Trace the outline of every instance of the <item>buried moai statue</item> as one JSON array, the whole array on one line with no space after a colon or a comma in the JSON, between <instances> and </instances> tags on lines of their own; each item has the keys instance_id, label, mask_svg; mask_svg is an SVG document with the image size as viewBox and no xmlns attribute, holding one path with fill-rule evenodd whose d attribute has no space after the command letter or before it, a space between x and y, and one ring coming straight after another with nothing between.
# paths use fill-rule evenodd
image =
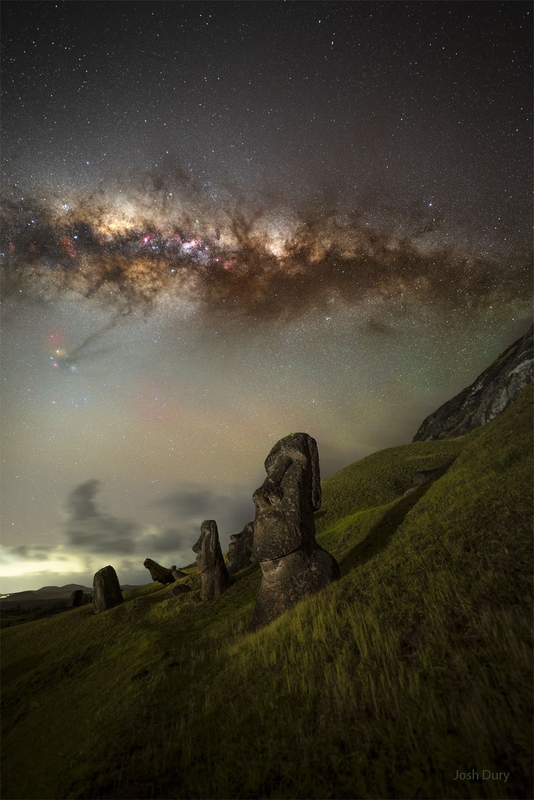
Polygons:
<instances>
[{"instance_id":1,"label":"buried moai statue","mask_svg":"<svg viewBox=\"0 0 534 800\"><path fill-rule=\"evenodd\" d=\"M144 567L149 570L151 576L153 581L162 583L164 585L172 583L176 580L173 573L176 569L175 565L171 566L171 568L167 568L163 567L156 562L149 558L147 558L143 563Z\"/></svg>"},{"instance_id":2,"label":"buried moai statue","mask_svg":"<svg viewBox=\"0 0 534 800\"><path fill-rule=\"evenodd\" d=\"M105 611L118 605L123 602L123 598L117 575L113 567L109 565L95 573L93 583L93 605L95 614Z\"/></svg>"},{"instance_id":3,"label":"buried moai statue","mask_svg":"<svg viewBox=\"0 0 534 800\"><path fill-rule=\"evenodd\" d=\"M321 507L321 490L318 451L316 441L306 433L294 433L280 440L272 449L265 462L267 476L263 484L253 495L256 510L252 559L259 562L262 570L262 578L253 615L252 626L257 628L269 623L306 596L317 592L340 577L339 565L333 556L318 545L315 538L315 526L314 513Z\"/></svg>"},{"instance_id":4,"label":"buried moai statue","mask_svg":"<svg viewBox=\"0 0 534 800\"><path fill-rule=\"evenodd\" d=\"M202 523L200 538L192 549L197 555L196 560L199 574L201 578L201 589L200 596L202 600L210 600L221 595L229 586L230 580L226 565L222 554L216 522L212 520L207 520Z\"/></svg>"},{"instance_id":5,"label":"buried moai statue","mask_svg":"<svg viewBox=\"0 0 534 800\"><path fill-rule=\"evenodd\" d=\"M230 543L227 555L227 567L229 574L233 575L249 566L253 563L251 559L254 533L254 523L249 521L245 526L242 532L230 536Z\"/></svg>"}]
</instances>

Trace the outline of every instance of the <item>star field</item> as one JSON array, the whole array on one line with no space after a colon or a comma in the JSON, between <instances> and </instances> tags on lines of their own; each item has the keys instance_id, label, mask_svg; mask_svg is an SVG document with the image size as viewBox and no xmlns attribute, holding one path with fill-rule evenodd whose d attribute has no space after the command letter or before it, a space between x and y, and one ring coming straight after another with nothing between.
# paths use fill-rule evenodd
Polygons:
<instances>
[{"instance_id":1,"label":"star field","mask_svg":"<svg viewBox=\"0 0 534 800\"><path fill-rule=\"evenodd\" d=\"M2 3L2 398L3 592L71 582L89 584L96 569L113 562L122 583L147 582L144 558L181 565L191 562L201 520L217 519L223 545L253 517L252 491L263 481L263 461L275 441L291 431L305 430L318 440L323 477L368 453L410 441L423 418L476 377L531 321L532 8L530 3L268 2L7 2Z\"/></svg>"}]
</instances>

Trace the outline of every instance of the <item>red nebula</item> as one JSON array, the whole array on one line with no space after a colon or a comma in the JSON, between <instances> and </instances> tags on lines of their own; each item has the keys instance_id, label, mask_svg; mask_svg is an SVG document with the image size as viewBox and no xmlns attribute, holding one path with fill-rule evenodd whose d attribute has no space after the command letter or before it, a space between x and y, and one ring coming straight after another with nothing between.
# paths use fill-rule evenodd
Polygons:
<instances>
[{"instance_id":1,"label":"red nebula","mask_svg":"<svg viewBox=\"0 0 534 800\"><path fill-rule=\"evenodd\" d=\"M77 253L75 245L73 239L67 236L62 236L60 239L60 245L63 250L71 259L75 259L77 257Z\"/></svg>"}]
</instances>

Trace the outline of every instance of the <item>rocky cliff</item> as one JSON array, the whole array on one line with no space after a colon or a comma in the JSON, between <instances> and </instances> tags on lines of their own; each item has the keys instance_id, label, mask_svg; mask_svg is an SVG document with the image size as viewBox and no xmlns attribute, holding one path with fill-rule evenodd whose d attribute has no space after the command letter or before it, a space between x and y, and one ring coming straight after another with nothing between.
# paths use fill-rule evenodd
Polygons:
<instances>
[{"instance_id":1,"label":"rocky cliff","mask_svg":"<svg viewBox=\"0 0 534 800\"><path fill-rule=\"evenodd\" d=\"M510 406L526 384L534 380L533 326L524 335L508 348L469 386L425 419L414 437L412 441L426 441L457 437L487 423Z\"/></svg>"}]
</instances>

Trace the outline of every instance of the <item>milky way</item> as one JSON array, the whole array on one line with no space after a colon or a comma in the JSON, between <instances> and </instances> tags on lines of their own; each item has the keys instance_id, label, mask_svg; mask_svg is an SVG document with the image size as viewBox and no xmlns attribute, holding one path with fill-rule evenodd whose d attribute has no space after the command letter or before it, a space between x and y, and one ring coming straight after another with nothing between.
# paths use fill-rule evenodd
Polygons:
<instances>
[{"instance_id":1,"label":"milky way","mask_svg":"<svg viewBox=\"0 0 534 800\"><path fill-rule=\"evenodd\" d=\"M2 177L0 258L2 266L2 450L3 572L7 589L90 581L94 572L111 560L122 582L146 582L143 559L186 565L202 519L216 518L223 545L253 517L252 493L263 479L262 462L276 440L292 431L308 431L318 442L323 476L376 450L409 442L424 417L474 379L509 343L527 330L531 318L532 54L530 2L203 3L8 2L2 4Z\"/></svg>"},{"instance_id":2,"label":"milky way","mask_svg":"<svg viewBox=\"0 0 534 800\"><path fill-rule=\"evenodd\" d=\"M491 256L469 255L451 245L429 243L425 237L433 231L433 218L408 220L402 231L372 227L356 209L351 214L320 208L293 214L290 220L282 219L283 231L261 211L252 215L243 210L222 211L198 210L201 220L168 206L143 212L128 203L130 219L110 202L103 207L66 208L62 213L28 200L4 204L5 289L8 294L21 292L40 297L69 291L116 307L120 314L134 308L150 312L158 301L198 303L203 313L231 318L297 318L312 309L324 311L334 296L350 306L374 295L403 302L434 303L445 309L461 306L473 310L526 295L530 282L530 259L519 252Z\"/></svg>"}]
</instances>

